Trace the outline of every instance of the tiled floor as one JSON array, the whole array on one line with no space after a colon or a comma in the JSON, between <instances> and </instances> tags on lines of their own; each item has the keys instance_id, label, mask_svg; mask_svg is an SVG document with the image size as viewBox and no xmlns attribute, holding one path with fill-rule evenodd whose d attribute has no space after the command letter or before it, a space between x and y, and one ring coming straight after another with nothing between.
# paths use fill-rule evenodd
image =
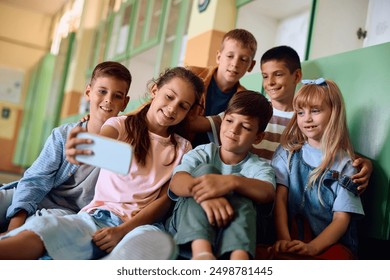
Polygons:
<instances>
[{"instance_id":1,"label":"tiled floor","mask_svg":"<svg viewBox=\"0 0 390 280\"><path fill-rule=\"evenodd\" d=\"M3 184L7 183L20 179L22 175L20 174L15 174L0 172L0 185Z\"/></svg>"}]
</instances>

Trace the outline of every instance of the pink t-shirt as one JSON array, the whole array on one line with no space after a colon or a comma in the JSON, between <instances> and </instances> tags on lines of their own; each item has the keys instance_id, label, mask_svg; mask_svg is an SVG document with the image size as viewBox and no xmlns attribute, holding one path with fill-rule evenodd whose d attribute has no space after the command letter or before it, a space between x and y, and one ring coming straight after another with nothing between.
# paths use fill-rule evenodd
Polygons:
<instances>
[{"instance_id":1,"label":"pink t-shirt","mask_svg":"<svg viewBox=\"0 0 390 280\"><path fill-rule=\"evenodd\" d=\"M172 164L167 165L175 154L174 149L169 137L165 138L153 133L149 132L151 144L146 160L145 166L140 166L134 156L131 165L129 174L125 175L121 175L101 168L95 189L95 194L93 200L80 211L90 211L97 208L106 209L113 212L124 221L130 219L143 208L155 200L159 195L162 187L171 177L173 170L180 162L183 155L192 148L190 142L176 134L175 137L177 142L176 153L176 158ZM127 133L125 127L125 122L126 116L109 118L104 125L109 125L117 129L119 132L118 140L125 141Z\"/></svg>"}]
</instances>

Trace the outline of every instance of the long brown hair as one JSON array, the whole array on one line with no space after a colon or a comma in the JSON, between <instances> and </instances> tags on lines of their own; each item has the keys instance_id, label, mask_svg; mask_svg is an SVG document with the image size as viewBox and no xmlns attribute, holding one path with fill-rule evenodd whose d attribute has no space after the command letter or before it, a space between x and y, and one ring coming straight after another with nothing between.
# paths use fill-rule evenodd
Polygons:
<instances>
[{"instance_id":1,"label":"long brown hair","mask_svg":"<svg viewBox=\"0 0 390 280\"><path fill-rule=\"evenodd\" d=\"M125 121L125 126L128 134L127 141L133 146L134 156L141 165L146 165L146 158L150 145L150 140L148 130L148 126L146 120L146 116L152 101L148 101L138 112L128 115ZM202 92L204 91L204 86L203 81L189 70L183 67L176 67L174 68L169 68L156 79L149 82L149 90L154 85L156 85L158 90L164 85L174 78L180 78L192 85L193 90L190 94L195 94L195 101L193 105L198 103ZM182 125L180 123L176 125L168 128L168 132L170 135L170 139L176 151L177 142L174 136L177 130ZM176 156L175 154L172 161L167 165L170 165L175 160Z\"/></svg>"}]
</instances>

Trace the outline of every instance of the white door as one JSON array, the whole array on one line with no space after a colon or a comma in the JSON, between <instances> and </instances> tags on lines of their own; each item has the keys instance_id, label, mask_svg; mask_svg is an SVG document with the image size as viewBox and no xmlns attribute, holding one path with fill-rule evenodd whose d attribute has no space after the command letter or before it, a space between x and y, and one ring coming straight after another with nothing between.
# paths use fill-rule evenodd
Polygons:
<instances>
[{"instance_id":1,"label":"white door","mask_svg":"<svg viewBox=\"0 0 390 280\"><path fill-rule=\"evenodd\" d=\"M390 42L390 0L370 0L369 3L367 21L366 27L367 35L364 41L364 47L370 46L387 42Z\"/></svg>"},{"instance_id":2,"label":"white door","mask_svg":"<svg viewBox=\"0 0 390 280\"><path fill-rule=\"evenodd\" d=\"M369 0L318 0L317 4L314 22L309 58L312 59L344 52L356 49L363 47L364 38L362 36L359 40L357 33L360 28L363 32L366 25L366 21L368 8L368 4Z\"/></svg>"}]
</instances>

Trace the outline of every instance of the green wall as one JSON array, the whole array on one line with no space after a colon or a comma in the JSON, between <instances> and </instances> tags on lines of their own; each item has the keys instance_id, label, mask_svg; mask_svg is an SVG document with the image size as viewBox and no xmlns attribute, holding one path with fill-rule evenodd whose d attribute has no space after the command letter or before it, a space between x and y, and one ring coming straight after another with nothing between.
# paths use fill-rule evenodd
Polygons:
<instances>
[{"instance_id":1,"label":"green wall","mask_svg":"<svg viewBox=\"0 0 390 280\"><path fill-rule=\"evenodd\" d=\"M390 42L379 45L360 49L327 57L303 62L303 79L311 79L319 77L334 80L340 88L343 94L346 106L348 124L351 138L356 151L373 161L374 169L368 189L362 196L366 216L362 222L362 234L374 238L388 240L390 232L390 103ZM261 91L262 76L257 73L243 77L242 84L251 89Z\"/></svg>"},{"instance_id":2,"label":"green wall","mask_svg":"<svg viewBox=\"0 0 390 280\"><path fill-rule=\"evenodd\" d=\"M31 165L38 155L43 145L42 135L45 128L43 124L44 124L47 117L45 114L50 98L50 88L51 86L55 61L55 56L48 54L41 60L36 68L32 70L31 80L30 80L28 93L26 98L25 109L16 147L16 152L14 156L13 161L15 164L27 167Z\"/></svg>"}]
</instances>

